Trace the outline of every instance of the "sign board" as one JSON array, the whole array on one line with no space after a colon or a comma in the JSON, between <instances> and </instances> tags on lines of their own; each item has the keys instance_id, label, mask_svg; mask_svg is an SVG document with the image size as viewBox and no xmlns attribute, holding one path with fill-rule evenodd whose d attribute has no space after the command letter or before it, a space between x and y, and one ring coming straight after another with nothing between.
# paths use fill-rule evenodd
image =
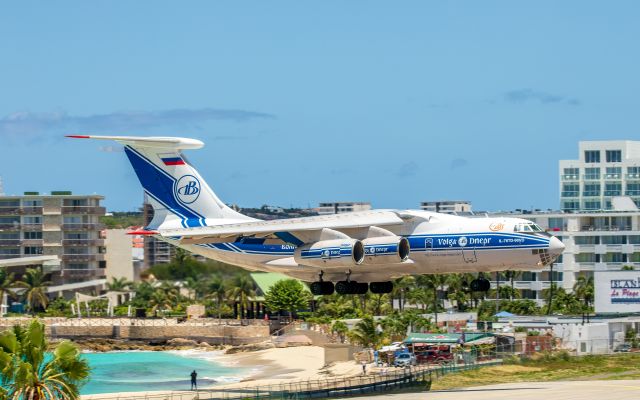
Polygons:
<instances>
[{"instance_id":1,"label":"sign board","mask_svg":"<svg viewBox=\"0 0 640 400\"><path fill-rule=\"evenodd\" d=\"M595 303L595 313L629 313L640 312L640 271L596 271L594 275Z\"/></svg>"}]
</instances>

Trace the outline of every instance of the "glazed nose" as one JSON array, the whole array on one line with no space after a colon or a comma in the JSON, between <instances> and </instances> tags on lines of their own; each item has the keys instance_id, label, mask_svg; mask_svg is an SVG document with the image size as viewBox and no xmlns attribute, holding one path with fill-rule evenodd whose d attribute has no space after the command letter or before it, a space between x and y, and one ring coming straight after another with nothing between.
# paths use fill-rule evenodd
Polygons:
<instances>
[{"instance_id":1,"label":"glazed nose","mask_svg":"<svg viewBox=\"0 0 640 400\"><path fill-rule=\"evenodd\" d=\"M559 239L555 237L551 237L550 241L549 242L549 253L554 256L558 256L561 255L565 248L565 246Z\"/></svg>"}]
</instances>

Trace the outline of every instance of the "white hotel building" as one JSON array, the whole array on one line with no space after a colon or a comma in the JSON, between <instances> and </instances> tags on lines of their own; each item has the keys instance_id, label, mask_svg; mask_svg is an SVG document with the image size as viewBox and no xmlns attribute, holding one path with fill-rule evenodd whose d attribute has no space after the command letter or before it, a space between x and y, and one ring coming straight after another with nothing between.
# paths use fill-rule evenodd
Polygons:
<instances>
[{"instance_id":1,"label":"white hotel building","mask_svg":"<svg viewBox=\"0 0 640 400\"><path fill-rule=\"evenodd\" d=\"M579 160L560 160L561 211L505 213L491 214L529 219L535 222L562 241L566 247L564 253L553 266L553 282L570 291L579 276L593 276L594 271L619 270L624 266L631 266L640 271L640 211L636 208L640 203L640 141L586 141L579 143ZM547 266L543 271L525 272L515 283L515 287L522 290L523 298L536 299L541 305L544 301L541 291L551 286L551 269ZM613 210L612 199L617 196L628 196L635 204L628 200L626 208ZM495 288L495 273L492 281Z\"/></svg>"},{"instance_id":2,"label":"white hotel building","mask_svg":"<svg viewBox=\"0 0 640 400\"><path fill-rule=\"evenodd\" d=\"M611 201L613 196L630 196L636 204L640 206L640 141L581 141L579 145L579 160L559 160L561 207L562 211L585 210L608 210L612 208Z\"/></svg>"}]
</instances>

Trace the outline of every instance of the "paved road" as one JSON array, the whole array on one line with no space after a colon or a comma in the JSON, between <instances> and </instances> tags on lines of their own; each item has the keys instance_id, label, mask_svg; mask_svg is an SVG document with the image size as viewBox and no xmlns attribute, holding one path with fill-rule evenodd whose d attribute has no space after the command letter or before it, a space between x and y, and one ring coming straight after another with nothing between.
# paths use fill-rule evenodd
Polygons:
<instances>
[{"instance_id":1,"label":"paved road","mask_svg":"<svg viewBox=\"0 0 640 400\"><path fill-rule=\"evenodd\" d=\"M576 381L554 382L531 382L504 384L476 387L447 391L437 391L403 394L393 394L378 396L367 396L368 400L378 399L393 400L490 400L508 399L527 400L566 400L570 399L591 400L604 400L608 399L623 400L636 400L640 398L640 380L609 380L607 381Z\"/></svg>"}]
</instances>

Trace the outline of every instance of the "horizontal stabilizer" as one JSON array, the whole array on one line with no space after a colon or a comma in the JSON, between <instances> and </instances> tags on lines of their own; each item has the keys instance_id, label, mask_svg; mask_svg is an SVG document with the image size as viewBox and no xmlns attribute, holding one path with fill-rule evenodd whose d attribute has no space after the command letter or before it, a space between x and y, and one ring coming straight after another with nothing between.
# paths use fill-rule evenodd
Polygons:
<instances>
[{"instance_id":1,"label":"horizontal stabilizer","mask_svg":"<svg viewBox=\"0 0 640 400\"><path fill-rule=\"evenodd\" d=\"M179 150L184 149L198 149L203 147L205 144L201 141L196 139L175 137L143 137L121 136L105 136L83 135L68 135L65 137L80 139L114 140L126 145L137 147L160 148L175 149Z\"/></svg>"}]
</instances>

